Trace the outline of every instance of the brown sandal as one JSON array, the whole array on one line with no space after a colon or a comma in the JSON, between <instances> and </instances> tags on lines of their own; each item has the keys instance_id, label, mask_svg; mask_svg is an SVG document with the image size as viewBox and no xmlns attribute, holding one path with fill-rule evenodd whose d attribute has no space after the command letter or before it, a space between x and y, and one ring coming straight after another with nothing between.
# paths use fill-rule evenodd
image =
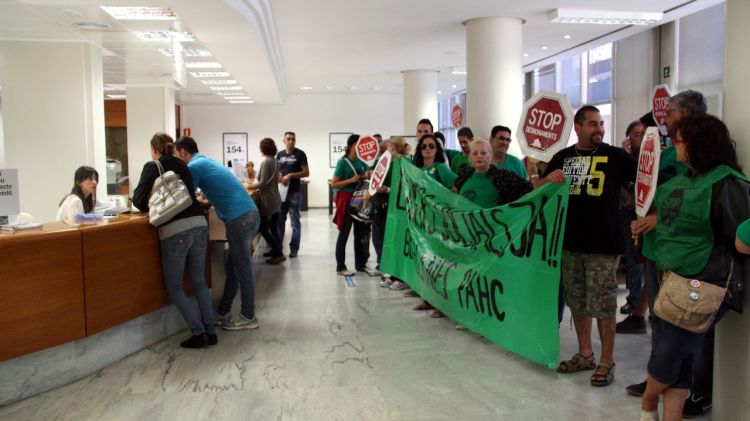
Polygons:
<instances>
[{"instance_id":1,"label":"brown sandal","mask_svg":"<svg viewBox=\"0 0 750 421\"><path fill-rule=\"evenodd\" d=\"M571 373L580 371L589 370L596 368L595 358L593 353L587 357L583 357L580 353L576 353L571 359L562 361L559 364L556 370L559 373Z\"/></svg>"},{"instance_id":2,"label":"brown sandal","mask_svg":"<svg viewBox=\"0 0 750 421\"><path fill-rule=\"evenodd\" d=\"M425 301L422 301L424 302L418 304L413 307L413 310L418 311L422 311L434 309L434 307L432 305Z\"/></svg>"},{"instance_id":3,"label":"brown sandal","mask_svg":"<svg viewBox=\"0 0 750 421\"><path fill-rule=\"evenodd\" d=\"M616 363L612 362L608 365L600 362L595 371L592 375L590 380L591 386L601 387L610 385L613 382L615 369L615 364ZM599 369L604 369L604 372L600 372Z\"/></svg>"}]
</instances>

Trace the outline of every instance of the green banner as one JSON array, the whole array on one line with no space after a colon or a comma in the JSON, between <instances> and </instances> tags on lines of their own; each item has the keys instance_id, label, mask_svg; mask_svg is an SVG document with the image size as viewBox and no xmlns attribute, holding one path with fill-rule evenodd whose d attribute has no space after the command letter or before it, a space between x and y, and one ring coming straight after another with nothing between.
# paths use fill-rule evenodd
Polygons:
<instances>
[{"instance_id":1,"label":"green banner","mask_svg":"<svg viewBox=\"0 0 750 421\"><path fill-rule=\"evenodd\" d=\"M404 159L396 159L392 164L392 183L381 266L381 270L402 279L423 298L454 320L509 350L535 362L554 368L559 358L559 338L557 314L558 283L560 278L562 246L568 200L568 184L546 184L516 201L500 207L485 209L446 189L418 168Z\"/></svg>"}]
</instances>

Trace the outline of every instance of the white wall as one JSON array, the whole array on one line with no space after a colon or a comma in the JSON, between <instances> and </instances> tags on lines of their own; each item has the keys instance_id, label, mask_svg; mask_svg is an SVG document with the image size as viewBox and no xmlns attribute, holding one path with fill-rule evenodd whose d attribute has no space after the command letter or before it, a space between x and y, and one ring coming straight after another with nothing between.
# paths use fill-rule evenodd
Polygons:
<instances>
[{"instance_id":1,"label":"white wall","mask_svg":"<svg viewBox=\"0 0 750 421\"><path fill-rule=\"evenodd\" d=\"M380 133L386 138L391 135L403 135L403 104L401 95L377 94L324 95L288 95L285 103L280 105L182 105L182 127L192 129L192 137L197 141L201 153L220 161L222 160L222 132L248 132L249 160L259 162L260 156L257 144L261 138L270 137L276 141L277 148L283 149L283 135L285 131L294 131L297 136L297 147L307 154L310 170L308 190L308 203L310 207L326 207L328 203L328 180L332 177L333 169L329 165L329 132L354 132L362 135Z\"/></svg>"}]
</instances>

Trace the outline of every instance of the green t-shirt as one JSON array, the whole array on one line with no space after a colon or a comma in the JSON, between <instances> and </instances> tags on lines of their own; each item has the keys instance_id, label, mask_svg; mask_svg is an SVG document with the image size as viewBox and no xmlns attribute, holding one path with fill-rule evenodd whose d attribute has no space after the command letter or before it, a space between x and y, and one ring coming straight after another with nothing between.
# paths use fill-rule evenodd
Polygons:
<instances>
[{"instance_id":1,"label":"green t-shirt","mask_svg":"<svg viewBox=\"0 0 750 421\"><path fill-rule=\"evenodd\" d=\"M349 179L355 175L351 167L345 158L343 158L338 161L333 175L340 177L341 180ZM358 175L363 175L367 172L368 168L366 164L357 158L351 163L357 171ZM357 184L350 184L335 191L354 192Z\"/></svg>"},{"instance_id":2,"label":"green t-shirt","mask_svg":"<svg viewBox=\"0 0 750 421\"><path fill-rule=\"evenodd\" d=\"M518 158L512 155L506 154L504 160L501 165L494 163L492 164L500 168L512 172L517 175L522 179L526 179L527 175L525 168L522 161Z\"/></svg>"},{"instance_id":3,"label":"green t-shirt","mask_svg":"<svg viewBox=\"0 0 750 421\"><path fill-rule=\"evenodd\" d=\"M474 172L471 176L461 187L459 194L465 197L472 202L484 208L489 208L498 206L500 202L500 198L494 186L490 177L485 173Z\"/></svg>"},{"instance_id":4,"label":"green t-shirt","mask_svg":"<svg viewBox=\"0 0 750 421\"><path fill-rule=\"evenodd\" d=\"M662 151L660 156L658 180L658 185L662 185L676 176L686 174L688 170L687 166L677 160L675 146L670 146ZM643 236L643 240L642 255L653 261L656 259L655 252L655 232L653 231Z\"/></svg>"},{"instance_id":5,"label":"green t-shirt","mask_svg":"<svg viewBox=\"0 0 750 421\"><path fill-rule=\"evenodd\" d=\"M750 246L750 218L739 225L737 229L736 235L739 240L745 245Z\"/></svg>"},{"instance_id":6,"label":"green t-shirt","mask_svg":"<svg viewBox=\"0 0 750 421\"><path fill-rule=\"evenodd\" d=\"M453 187L457 176L446 164L437 162L427 167L423 167L422 170L449 189Z\"/></svg>"},{"instance_id":7,"label":"green t-shirt","mask_svg":"<svg viewBox=\"0 0 750 421\"><path fill-rule=\"evenodd\" d=\"M458 174L463 167L472 165L469 158L463 154L461 154L451 158L451 169L454 173Z\"/></svg>"}]
</instances>

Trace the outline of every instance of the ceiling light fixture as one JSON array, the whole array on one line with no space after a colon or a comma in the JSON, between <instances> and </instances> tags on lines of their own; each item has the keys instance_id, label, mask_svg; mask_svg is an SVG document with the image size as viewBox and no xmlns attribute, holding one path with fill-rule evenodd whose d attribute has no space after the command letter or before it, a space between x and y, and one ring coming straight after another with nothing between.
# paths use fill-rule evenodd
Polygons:
<instances>
[{"instance_id":1,"label":"ceiling light fixture","mask_svg":"<svg viewBox=\"0 0 750 421\"><path fill-rule=\"evenodd\" d=\"M190 75L197 78L218 78L229 77L231 73L225 72L190 72Z\"/></svg>"},{"instance_id":2,"label":"ceiling light fixture","mask_svg":"<svg viewBox=\"0 0 750 421\"><path fill-rule=\"evenodd\" d=\"M77 29L87 31L97 31L109 29L111 25L105 23L93 22L76 22L74 25Z\"/></svg>"},{"instance_id":3,"label":"ceiling light fixture","mask_svg":"<svg viewBox=\"0 0 750 421\"><path fill-rule=\"evenodd\" d=\"M334 88L330 86L326 86L325 89L328 90L333 90Z\"/></svg>"},{"instance_id":4,"label":"ceiling light fixture","mask_svg":"<svg viewBox=\"0 0 750 421\"><path fill-rule=\"evenodd\" d=\"M527 53L523 53L523 57L527 57L530 55Z\"/></svg>"},{"instance_id":5,"label":"ceiling light fixture","mask_svg":"<svg viewBox=\"0 0 750 421\"><path fill-rule=\"evenodd\" d=\"M304 86L300 87L300 90L310 90L314 89L310 86Z\"/></svg>"},{"instance_id":6,"label":"ceiling light fixture","mask_svg":"<svg viewBox=\"0 0 750 421\"><path fill-rule=\"evenodd\" d=\"M218 95L225 96L232 96L247 95L247 93L243 91L217 91L219 92L214 92L217 93Z\"/></svg>"},{"instance_id":7,"label":"ceiling light fixture","mask_svg":"<svg viewBox=\"0 0 750 421\"><path fill-rule=\"evenodd\" d=\"M126 95L124 94L107 94L107 97L111 99L125 99L126 97Z\"/></svg>"},{"instance_id":8,"label":"ceiling light fixture","mask_svg":"<svg viewBox=\"0 0 750 421\"><path fill-rule=\"evenodd\" d=\"M182 57L212 57L212 54L208 50L202 49L197 49L186 48L182 49L182 53L183 51ZM168 57L173 57L173 50L170 48L158 48L159 52Z\"/></svg>"},{"instance_id":9,"label":"ceiling light fixture","mask_svg":"<svg viewBox=\"0 0 750 421\"><path fill-rule=\"evenodd\" d=\"M456 87L458 86L454 84L450 86L452 87L452 89L458 88Z\"/></svg>"},{"instance_id":10,"label":"ceiling light fixture","mask_svg":"<svg viewBox=\"0 0 750 421\"><path fill-rule=\"evenodd\" d=\"M544 45L542 46L541 47L542 50L547 50L548 48L548 46Z\"/></svg>"},{"instance_id":11,"label":"ceiling light fixture","mask_svg":"<svg viewBox=\"0 0 750 421\"><path fill-rule=\"evenodd\" d=\"M451 73L455 75L466 75L467 73L467 71L465 67L451 67Z\"/></svg>"},{"instance_id":12,"label":"ceiling light fixture","mask_svg":"<svg viewBox=\"0 0 750 421\"><path fill-rule=\"evenodd\" d=\"M240 86L211 86L210 89L216 91L232 91L241 90L245 89Z\"/></svg>"},{"instance_id":13,"label":"ceiling light fixture","mask_svg":"<svg viewBox=\"0 0 750 421\"><path fill-rule=\"evenodd\" d=\"M655 12L621 11L599 10L571 9L558 8L551 10L548 14L548 20L553 23L572 23L595 24L626 25L650 25L661 21L664 13Z\"/></svg>"},{"instance_id":14,"label":"ceiling light fixture","mask_svg":"<svg viewBox=\"0 0 750 421\"><path fill-rule=\"evenodd\" d=\"M186 68L193 69L217 69L222 68L222 67L221 63L217 62L185 62Z\"/></svg>"},{"instance_id":15,"label":"ceiling light fixture","mask_svg":"<svg viewBox=\"0 0 750 421\"><path fill-rule=\"evenodd\" d=\"M224 98L227 100L252 100L252 97L245 95L241 96L225 96Z\"/></svg>"},{"instance_id":16,"label":"ceiling light fixture","mask_svg":"<svg viewBox=\"0 0 750 421\"><path fill-rule=\"evenodd\" d=\"M194 42L195 38L192 33L187 32L165 31L134 31L133 33L142 40L148 42L171 42L174 40L181 42Z\"/></svg>"},{"instance_id":17,"label":"ceiling light fixture","mask_svg":"<svg viewBox=\"0 0 750 421\"><path fill-rule=\"evenodd\" d=\"M569 39L572 37L569 35L564 35L564 39Z\"/></svg>"},{"instance_id":18,"label":"ceiling light fixture","mask_svg":"<svg viewBox=\"0 0 750 421\"><path fill-rule=\"evenodd\" d=\"M221 80L201 80L202 83L206 85L235 85L239 83L235 80L229 79L225 79Z\"/></svg>"},{"instance_id":19,"label":"ceiling light fixture","mask_svg":"<svg viewBox=\"0 0 750 421\"><path fill-rule=\"evenodd\" d=\"M252 104L255 102L252 100L241 100L237 101L228 101L232 104Z\"/></svg>"},{"instance_id":20,"label":"ceiling light fixture","mask_svg":"<svg viewBox=\"0 0 750 421\"><path fill-rule=\"evenodd\" d=\"M139 7L117 6L101 6L102 9L114 18L118 20L177 20L177 15L173 9L166 7Z\"/></svg>"}]
</instances>

